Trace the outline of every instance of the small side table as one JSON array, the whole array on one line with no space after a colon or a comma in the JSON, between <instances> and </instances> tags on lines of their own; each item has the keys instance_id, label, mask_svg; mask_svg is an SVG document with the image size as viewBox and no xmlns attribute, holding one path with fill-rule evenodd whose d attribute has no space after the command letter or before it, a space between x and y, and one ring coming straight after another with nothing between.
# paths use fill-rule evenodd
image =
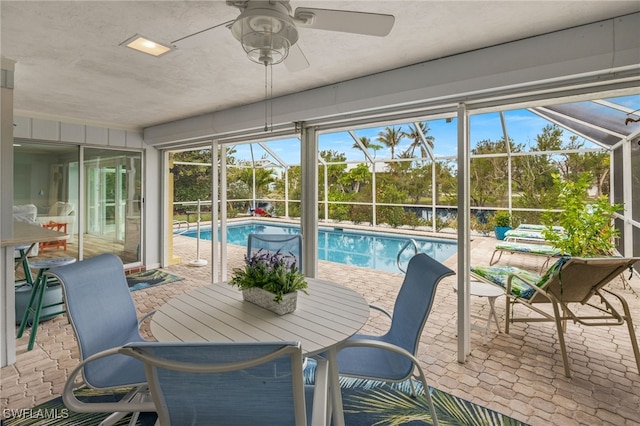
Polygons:
<instances>
[{"instance_id":1,"label":"small side table","mask_svg":"<svg viewBox=\"0 0 640 426\"><path fill-rule=\"evenodd\" d=\"M470 283L470 296L485 297L488 299L490 309L489 314L486 320L486 325L480 326L473 323L471 325L472 330L483 332L483 345L487 344L488 335L491 331L491 323L493 319L496 324L498 333L501 333L501 329L495 309L495 300L499 297L505 295L505 291L498 286L486 283L472 280ZM454 285L454 291L457 291L455 284Z\"/></svg>"},{"instance_id":2,"label":"small side table","mask_svg":"<svg viewBox=\"0 0 640 426\"><path fill-rule=\"evenodd\" d=\"M59 258L47 258L37 259L31 262L31 268L40 269L33 285L29 301L26 308L16 338L22 337L31 315L33 316L28 347L28 351L32 350L34 346L37 330L40 321L46 319L59 315L65 312L63 299L57 300L53 303L49 304L45 304L47 290L49 283L45 272L51 268L62 266L76 262L76 259L72 257L63 257ZM61 310L53 312L47 311L43 316L43 310L59 306Z\"/></svg>"}]
</instances>

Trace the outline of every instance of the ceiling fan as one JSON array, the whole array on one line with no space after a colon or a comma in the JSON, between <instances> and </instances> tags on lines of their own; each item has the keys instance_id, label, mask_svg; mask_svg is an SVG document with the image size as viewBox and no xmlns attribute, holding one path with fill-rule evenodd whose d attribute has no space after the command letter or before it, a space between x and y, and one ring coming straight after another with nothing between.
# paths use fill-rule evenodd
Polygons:
<instances>
[{"instance_id":1,"label":"ceiling fan","mask_svg":"<svg viewBox=\"0 0 640 426\"><path fill-rule=\"evenodd\" d=\"M289 0L272 0L268 1L248 0L226 0L226 5L238 8L241 13L235 20L225 22L184 37L171 43L179 48L197 47L214 40L218 35L216 28L229 28L232 34L242 45L249 58L254 62L265 65L272 65L283 62L289 71L297 71L307 68L309 64L304 54L297 43L299 37L298 27L383 37L389 34L396 18L392 15L352 11L298 7L293 14Z\"/></svg>"}]
</instances>

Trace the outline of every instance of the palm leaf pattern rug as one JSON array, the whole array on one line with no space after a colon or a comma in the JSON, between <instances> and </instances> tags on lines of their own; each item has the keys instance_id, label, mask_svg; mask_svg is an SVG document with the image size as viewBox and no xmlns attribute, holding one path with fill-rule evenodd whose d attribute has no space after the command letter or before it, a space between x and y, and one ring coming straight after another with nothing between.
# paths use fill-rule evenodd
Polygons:
<instances>
[{"instance_id":1,"label":"palm leaf pattern rug","mask_svg":"<svg viewBox=\"0 0 640 426\"><path fill-rule=\"evenodd\" d=\"M162 271L158 269L151 270L133 273L126 276L127 281L130 291L134 291L139 290L153 286L160 285L183 280L184 278Z\"/></svg>"},{"instance_id":2,"label":"palm leaf pattern rug","mask_svg":"<svg viewBox=\"0 0 640 426\"><path fill-rule=\"evenodd\" d=\"M431 416L420 383L413 381L418 397L412 397L410 383L387 384L379 381L341 377L345 422L347 426L366 426L431 425ZM447 393L436 389L430 389L440 425L498 426L526 426L526 424ZM67 410L59 397L27 411L16 411L14 416L9 415L2 424L7 426L95 426L108 415L98 414L77 413ZM111 402L119 400L125 393L126 389L109 392L99 391L84 388L76 391L79 399L94 402ZM137 426L153 426L156 420L156 413L142 413L137 422ZM313 383L315 364L312 360L305 370L305 380L309 383ZM129 417L126 417L115 425L122 426L129 424Z\"/></svg>"},{"instance_id":3,"label":"palm leaf pattern rug","mask_svg":"<svg viewBox=\"0 0 640 426\"><path fill-rule=\"evenodd\" d=\"M408 381L396 384L392 384L371 380L341 378L346 425L371 426L432 425L432 420L427 401L422 391L422 386L419 382L413 381L417 394L416 398L411 395L411 387ZM483 426L500 425L509 426L524 425L526 424L501 414L439 390L431 388L430 390L440 425L466 425Z\"/></svg>"}]
</instances>

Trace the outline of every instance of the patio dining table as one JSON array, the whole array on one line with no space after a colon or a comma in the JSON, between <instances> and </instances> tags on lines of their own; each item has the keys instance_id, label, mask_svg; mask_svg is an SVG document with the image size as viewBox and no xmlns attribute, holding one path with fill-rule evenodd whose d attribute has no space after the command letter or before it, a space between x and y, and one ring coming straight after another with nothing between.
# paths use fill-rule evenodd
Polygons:
<instances>
[{"instance_id":1,"label":"patio dining table","mask_svg":"<svg viewBox=\"0 0 640 426\"><path fill-rule=\"evenodd\" d=\"M362 328L369 316L369 305L362 295L341 285L324 280L307 278L308 285L307 294L299 291L296 311L281 316L243 300L241 291L223 282L201 287L171 299L157 310L152 318L150 326L152 334L158 341L217 342L252 341L300 341L305 357L326 354L329 367L329 389L332 401L333 425L344 425L344 419L336 358L338 346Z\"/></svg>"}]
</instances>

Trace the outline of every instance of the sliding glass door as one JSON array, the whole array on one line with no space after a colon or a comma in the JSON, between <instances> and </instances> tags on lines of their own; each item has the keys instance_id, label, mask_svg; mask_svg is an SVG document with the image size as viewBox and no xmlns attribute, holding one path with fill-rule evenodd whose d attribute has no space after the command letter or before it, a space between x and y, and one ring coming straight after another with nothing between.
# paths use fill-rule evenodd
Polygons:
<instances>
[{"instance_id":1,"label":"sliding glass door","mask_svg":"<svg viewBox=\"0 0 640 426\"><path fill-rule=\"evenodd\" d=\"M142 154L138 152L88 148L84 149L85 202L85 240L83 257L88 258L100 253L110 252L120 256L125 264L138 262L142 259L140 251L141 245L142 169Z\"/></svg>"},{"instance_id":2,"label":"sliding glass door","mask_svg":"<svg viewBox=\"0 0 640 426\"><path fill-rule=\"evenodd\" d=\"M39 226L55 224L70 235L67 244L64 255L76 257L78 248L79 168L79 146L45 144L16 139L14 143L14 219L35 224ZM32 257L42 253L42 255L56 255L54 249L47 249L37 244L30 253Z\"/></svg>"}]
</instances>

